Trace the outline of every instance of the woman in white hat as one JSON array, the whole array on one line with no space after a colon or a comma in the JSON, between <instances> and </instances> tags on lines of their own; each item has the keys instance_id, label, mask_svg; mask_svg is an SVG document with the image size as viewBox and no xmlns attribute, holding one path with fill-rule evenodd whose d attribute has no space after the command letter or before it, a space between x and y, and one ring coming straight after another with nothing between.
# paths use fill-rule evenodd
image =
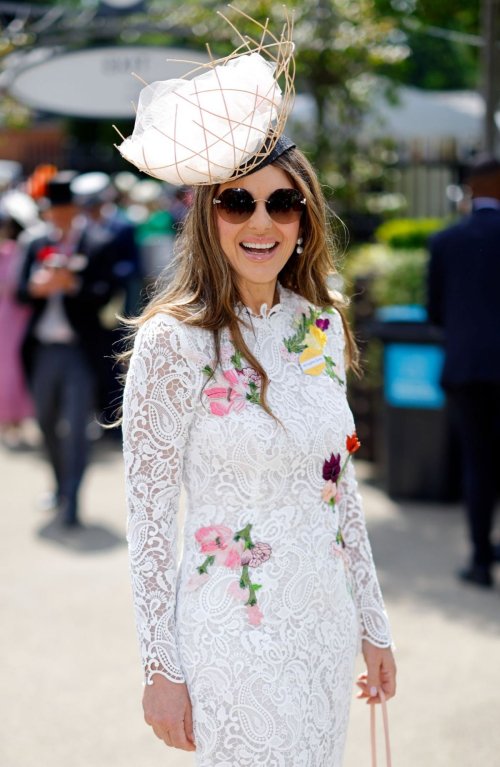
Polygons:
<instances>
[{"instance_id":1,"label":"woman in white hat","mask_svg":"<svg viewBox=\"0 0 500 767\"><path fill-rule=\"evenodd\" d=\"M128 537L136 619L145 677L144 706L146 721L167 745L195 753L198 767L338 767L342 764L356 653L362 649L368 670L358 679L360 698L378 702L381 688L389 699L395 692L395 668L390 631L368 539L351 455L360 447L346 396L346 367L356 361L355 345L344 317L342 298L327 287L334 270L325 201L313 169L294 143L271 128L272 106L265 138L235 164L213 148L223 131L214 138L174 163L178 181L196 183L192 205L179 238L175 279L152 300L134 324L137 331L126 382L123 421L128 511ZM142 168L159 175L170 159L144 140ZM181 564L177 573L177 513L182 482L187 503ZM257 76L253 99L270 89ZM177 136L187 137L193 126L179 121ZM199 99L205 81L201 81L190 90ZM230 114L232 102L229 88L224 107ZM162 128L166 142L173 140L169 127ZM207 112L216 112L213 97Z\"/></svg>"}]
</instances>

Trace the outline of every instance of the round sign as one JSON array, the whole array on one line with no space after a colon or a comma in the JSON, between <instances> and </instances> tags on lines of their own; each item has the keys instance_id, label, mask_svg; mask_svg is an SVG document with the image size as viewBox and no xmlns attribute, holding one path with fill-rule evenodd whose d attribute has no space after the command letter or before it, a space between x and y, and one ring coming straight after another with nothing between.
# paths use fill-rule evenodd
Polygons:
<instances>
[{"instance_id":1,"label":"round sign","mask_svg":"<svg viewBox=\"0 0 500 767\"><path fill-rule=\"evenodd\" d=\"M184 49L137 46L117 46L105 48L95 48L54 55L34 65L19 69L10 83L9 90L18 100L35 109L67 116L95 118L134 119L134 110L131 102L137 103L140 91L148 83L182 77L196 67L192 63L174 62L166 59L189 59L205 63L209 61L206 53ZM133 76L133 71L141 80Z\"/></svg>"}]
</instances>

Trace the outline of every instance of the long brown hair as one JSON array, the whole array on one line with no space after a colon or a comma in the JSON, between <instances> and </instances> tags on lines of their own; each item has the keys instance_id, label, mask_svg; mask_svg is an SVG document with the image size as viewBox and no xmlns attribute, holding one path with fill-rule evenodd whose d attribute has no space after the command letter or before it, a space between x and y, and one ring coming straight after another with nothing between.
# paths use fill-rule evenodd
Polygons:
<instances>
[{"instance_id":1,"label":"long brown hair","mask_svg":"<svg viewBox=\"0 0 500 767\"><path fill-rule=\"evenodd\" d=\"M263 408L273 417L266 400L266 393L269 381L265 371L245 343L240 328L240 322L246 322L237 316L235 309L237 302L243 301L238 285L238 276L221 247L213 211L213 200L220 185L196 186L194 198L176 243L172 279L164 286L160 281L153 297L139 316L124 322L133 329L129 337L132 341L139 327L154 315L160 312L170 314L187 325L204 328L213 332L216 356L215 367L220 363L220 335L223 328L228 327L235 345L251 367L261 374L260 398ZM330 221L330 212L314 170L302 152L291 148L274 161L273 165L286 173L292 183L307 199L301 227L303 251L300 255L294 252L278 275L278 279L283 286L300 295L312 304L322 307L334 307L341 314L346 340L346 369L351 368L359 374L359 352L345 316L348 301L339 293L328 288L328 279L338 272L335 265L336 249ZM131 346L119 359L126 361L132 352Z\"/></svg>"}]
</instances>

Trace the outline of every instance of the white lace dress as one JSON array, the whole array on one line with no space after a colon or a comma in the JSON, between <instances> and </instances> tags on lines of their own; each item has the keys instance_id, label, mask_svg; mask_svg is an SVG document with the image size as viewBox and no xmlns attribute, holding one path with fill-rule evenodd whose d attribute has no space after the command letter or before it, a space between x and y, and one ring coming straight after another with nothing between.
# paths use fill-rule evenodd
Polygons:
<instances>
[{"instance_id":1,"label":"white lace dress","mask_svg":"<svg viewBox=\"0 0 500 767\"><path fill-rule=\"evenodd\" d=\"M338 767L342 764L356 654L364 637L380 648L392 645L388 622L375 571L351 457L355 444L353 416L347 403L343 355L345 342L340 315L334 310L324 311L277 283L281 301L269 310L264 303L258 318L240 304L236 311L253 325L243 329L244 338L271 378L266 400L282 427L259 405L260 379L238 354L226 330L222 335L222 368L209 380L215 358L211 332L186 326L164 313L146 321L137 335L124 395L124 449L128 511L127 535L137 627L146 683L155 672L187 685L193 708L196 767ZM181 564L176 571L177 513L182 482L185 486L187 503Z\"/></svg>"}]
</instances>

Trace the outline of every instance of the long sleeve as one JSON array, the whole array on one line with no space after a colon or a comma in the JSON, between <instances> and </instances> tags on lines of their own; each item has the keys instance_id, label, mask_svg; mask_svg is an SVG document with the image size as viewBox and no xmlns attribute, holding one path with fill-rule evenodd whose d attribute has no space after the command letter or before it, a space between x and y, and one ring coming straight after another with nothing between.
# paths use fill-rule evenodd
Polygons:
<instances>
[{"instance_id":1,"label":"long sleeve","mask_svg":"<svg viewBox=\"0 0 500 767\"><path fill-rule=\"evenodd\" d=\"M363 510L362 500L355 475L355 468L351 457L340 481L340 492L339 511L341 528L348 556L355 602L359 618L359 637L379 647L394 647L392 640L388 618L377 576ZM339 367L339 374L342 380L346 381L344 360L345 338L342 325L336 329L341 352L338 357ZM351 435L354 430L351 411L347 406L346 411L350 417L347 427L347 434Z\"/></svg>"},{"instance_id":2,"label":"long sleeve","mask_svg":"<svg viewBox=\"0 0 500 767\"><path fill-rule=\"evenodd\" d=\"M177 683L185 681L179 660L175 635L177 520L184 454L198 386L198 372L183 350L186 329L171 316L159 314L146 321L137 334L124 393L123 416L123 447L125 467L127 506L127 537L136 626L141 652L145 683L152 683L151 675L158 673Z\"/></svg>"},{"instance_id":3,"label":"long sleeve","mask_svg":"<svg viewBox=\"0 0 500 767\"><path fill-rule=\"evenodd\" d=\"M341 498L339 510L343 535L348 555L354 595L359 617L360 637L379 647L393 647L388 618L377 576L366 526L362 505L362 500L356 479L354 465L350 460L341 481Z\"/></svg>"}]
</instances>

